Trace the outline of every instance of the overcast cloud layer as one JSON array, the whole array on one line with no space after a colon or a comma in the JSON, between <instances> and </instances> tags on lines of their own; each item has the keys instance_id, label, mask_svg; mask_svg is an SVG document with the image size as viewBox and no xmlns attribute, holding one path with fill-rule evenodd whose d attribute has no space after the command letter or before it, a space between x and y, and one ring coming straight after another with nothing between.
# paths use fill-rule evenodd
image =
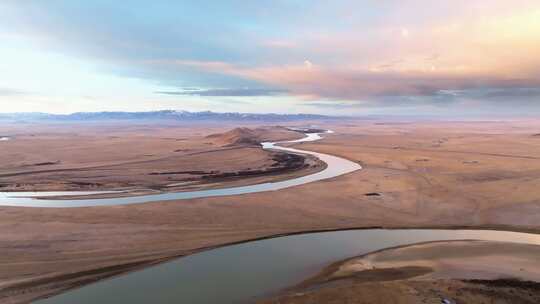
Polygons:
<instances>
[{"instance_id":1,"label":"overcast cloud layer","mask_svg":"<svg viewBox=\"0 0 540 304\"><path fill-rule=\"evenodd\" d=\"M173 109L260 112L300 112L349 114L526 115L540 115L540 4L537 0L371 1L195 1L31 1L5 0L0 3L0 73L0 112L25 111L70 112L76 111Z\"/></svg>"}]
</instances>

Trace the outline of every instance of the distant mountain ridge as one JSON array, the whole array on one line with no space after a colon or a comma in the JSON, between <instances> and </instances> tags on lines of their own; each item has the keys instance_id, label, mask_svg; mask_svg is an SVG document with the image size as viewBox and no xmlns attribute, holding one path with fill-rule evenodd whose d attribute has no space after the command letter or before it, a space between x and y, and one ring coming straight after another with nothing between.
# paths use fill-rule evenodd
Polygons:
<instances>
[{"instance_id":1,"label":"distant mountain ridge","mask_svg":"<svg viewBox=\"0 0 540 304\"><path fill-rule=\"evenodd\" d=\"M209 111L196 112L167 110L159 111L137 112L79 112L68 114L53 114L38 112L6 113L0 113L0 120L19 120L42 121L91 121L114 120L167 120L190 121L206 120L217 121L247 121L251 120L256 121L280 121L303 120L330 118L335 117L313 114L277 114L271 113L265 114L243 113L230 112L228 113L221 113Z\"/></svg>"}]
</instances>

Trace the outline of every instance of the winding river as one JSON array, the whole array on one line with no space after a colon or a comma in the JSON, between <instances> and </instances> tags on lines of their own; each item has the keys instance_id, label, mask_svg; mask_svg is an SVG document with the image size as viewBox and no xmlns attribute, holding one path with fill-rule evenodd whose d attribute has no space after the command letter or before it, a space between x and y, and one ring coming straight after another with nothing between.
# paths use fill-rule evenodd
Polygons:
<instances>
[{"instance_id":1,"label":"winding river","mask_svg":"<svg viewBox=\"0 0 540 304\"><path fill-rule=\"evenodd\" d=\"M62 192L0 192L0 206L39 207L54 207L58 208L121 205L162 201L190 199L207 197L226 196L278 190L335 177L361 169L360 165L354 162L338 157L321 153L280 146L277 144L297 143L321 140L321 133L307 133L305 137L297 140L277 142L265 142L261 143L263 149L280 151L310 155L315 156L327 164L326 168L316 173L283 181L263 183L252 185L218 189L165 193L125 197L107 198L80 198L81 195L104 194L115 193L111 191L93 192L72 191ZM46 197L62 196L62 199L46 198ZM78 199L69 199L70 196L77 195Z\"/></svg>"},{"instance_id":2,"label":"winding river","mask_svg":"<svg viewBox=\"0 0 540 304\"><path fill-rule=\"evenodd\" d=\"M35 302L40 304L95 303L187 303L193 304L205 303L250 303L259 298L269 296L315 274L331 262L389 247L429 241L471 239L528 243L540 245L540 235L535 234L488 230L380 229L364 229L300 234L255 241L205 251L141 270L105 280L46 299ZM77 207L128 204L252 193L282 189L334 177L361 169L360 165L345 159L330 155L281 146L277 144L313 141L321 139L320 133L310 133L300 140L272 143L262 143L263 148L315 156L328 164L325 169L314 174L283 181L231 188L114 198L58 199L53 196L78 195L91 195L97 192L8 192L0 193L0 205L32 207Z\"/></svg>"},{"instance_id":3,"label":"winding river","mask_svg":"<svg viewBox=\"0 0 540 304\"><path fill-rule=\"evenodd\" d=\"M36 302L42 304L93 304L97 303L132 304L154 303L159 304L175 303L206 304L210 303L217 304L252 303L258 298L270 296L284 288L294 285L315 274L325 266L335 261L389 247L427 241L444 240L473 239L540 244L540 235L534 234L486 230L397 230L368 229L301 234L250 242L237 245L228 246L191 255L166 263L98 282L54 297Z\"/></svg>"}]
</instances>

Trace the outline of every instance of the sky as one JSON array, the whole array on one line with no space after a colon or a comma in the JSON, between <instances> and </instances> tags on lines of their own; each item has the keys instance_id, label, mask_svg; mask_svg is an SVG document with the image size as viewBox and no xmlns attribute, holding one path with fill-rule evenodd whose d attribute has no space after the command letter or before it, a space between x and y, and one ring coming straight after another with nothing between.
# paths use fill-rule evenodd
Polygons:
<instances>
[{"instance_id":1,"label":"sky","mask_svg":"<svg viewBox=\"0 0 540 304\"><path fill-rule=\"evenodd\" d=\"M238 112L310 113L344 115L430 115L453 116L534 116L540 114L540 2L536 0L449 0L433 1L410 0L318 1L314 0L230 1L166 1L0 0L0 112L31 112L68 113L82 111L145 111L166 109L195 111Z\"/></svg>"}]
</instances>

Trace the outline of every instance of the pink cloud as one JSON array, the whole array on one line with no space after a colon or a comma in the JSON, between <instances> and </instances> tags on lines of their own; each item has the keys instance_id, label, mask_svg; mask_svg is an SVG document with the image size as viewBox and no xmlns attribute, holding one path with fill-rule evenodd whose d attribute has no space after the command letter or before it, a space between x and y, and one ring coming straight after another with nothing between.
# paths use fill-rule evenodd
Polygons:
<instances>
[{"instance_id":1,"label":"pink cloud","mask_svg":"<svg viewBox=\"0 0 540 304\"><path fill-rule=\"evenodd\" d=\"M312 63L295 65L256 67L243 67L221 62L177 61L173 63L183 67L195 67L210 72L233 76L256 81L276 87L283 88L294 94L319 98L330 98L359 99L373 96L396 95L430 95L442 90L458 90L482 87L515 87L540 85L540 79L525 79L473 73L461 73L431 70L423 71L374 71L357 69L335 68L322 67Z\"/></svg>"},{"instance_id":2,"label":"pink cloud","mask_svg":"<svg viewBox=\"0 0 540 304\"><path fill-rule=\"evenodd\" d=\"M271 50L279 49L279 56L295 58L302 56L306 58L287 64L275 64L268 62L247 66L217 61L174 61L166 63L183 68L187 67L257 81L261 83L285 89L296 95L330 98L359 99L372 96L389 95L430 95L442 90L457 90L482 87L523 87L540 85L540 8L535 1L522 1L517 5L509 5L507 1L476 1L474 5L465 0L452 3L451 12L437 16L421 22L406 19L407 12L399 8L387 14L388 22L336 32L308 30L290 36L295 38L265 41L260 44Z\"/></svg>"}]
</instances>

